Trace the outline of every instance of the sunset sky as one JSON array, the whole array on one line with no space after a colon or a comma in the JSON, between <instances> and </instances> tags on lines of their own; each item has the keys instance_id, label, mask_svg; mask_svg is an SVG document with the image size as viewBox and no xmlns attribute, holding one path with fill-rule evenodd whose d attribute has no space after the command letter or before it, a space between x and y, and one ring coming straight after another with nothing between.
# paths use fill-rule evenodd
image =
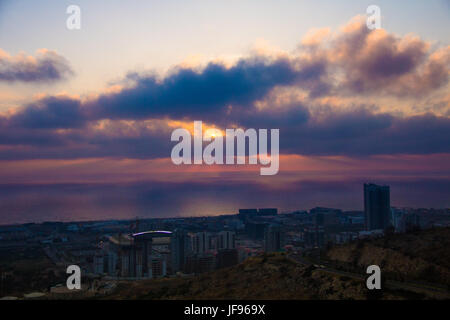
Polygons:
<instances>
[{"instance_id":1,"label":"sunset sky","mask_svg":"<svg viewBox=\"0 0 450 320\"><path fill-rule=\"evenodd\" d=\"M116 218L194 216L233 213L244 207L278 207L280 211L307 209L318 206L355 210L363 209L362 183L369 182L391 185L391 206L450 208L450 2L445 0L418 1L294 1L280 0L178 1L98 0L92 1L0 0L0 224L53 220L90 220ZM209 128L280 128L280 172L274 176L260 176L258 166L185 165L176 167L170 159L172 130L181 127L191 129L194 120L200 120ZM372 3L381 7L381 30L369 30L366 25L366 7ZM71 3L81 7L81 30L68 30L66 9Z\"/></svg>"}]
</instances>

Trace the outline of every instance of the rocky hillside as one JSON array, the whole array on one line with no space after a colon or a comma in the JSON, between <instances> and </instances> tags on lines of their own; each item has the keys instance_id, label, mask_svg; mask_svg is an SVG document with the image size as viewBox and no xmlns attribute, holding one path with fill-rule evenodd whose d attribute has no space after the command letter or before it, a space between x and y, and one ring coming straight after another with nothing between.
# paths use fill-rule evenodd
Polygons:
<instances>
[{"instance_id":1,"label":"rocky hillside","mask_svg":"<svg viewBox=\"0 0 450 320\"><path fill-rule=\"evenodd\" d=\"M417 281L433 283L450 288L450 228L439 228L413 232L405 234L392 234L379 239L372 240L360 241L345 245L332 248L326 253L326 257L334 267L348 271L361 272L369 265L375 264L379 265L384 275L390 279L401 281Z\"/></svg>"},{"instance_id":2,"label":"rocky hillside","mask_svg":"<svg viewBox=\"0 0 450 320\"><path fill-rule=\"evenodd\" d=\"M120 282L116 291L111 295L105 297L109 299L236 299L240 300L251 299L368 299L372 298L395 299L446 298L421 292L414 292L401 289L385 289L382 294L371 292L365 288L365 280L340 275L310 266L301 265L281 253L251 258L237 266L193 277L185 278L150 280L135 282Z\"/></svg>"}]
</instances>

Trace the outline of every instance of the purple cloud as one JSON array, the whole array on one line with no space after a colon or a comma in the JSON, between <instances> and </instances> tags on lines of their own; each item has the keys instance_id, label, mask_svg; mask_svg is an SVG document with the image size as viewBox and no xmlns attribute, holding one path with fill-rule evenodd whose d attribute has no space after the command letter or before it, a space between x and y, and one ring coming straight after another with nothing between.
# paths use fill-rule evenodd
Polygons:
<instances>
[{"instance_id":1,"label":"purple cloud","mask_svg":"<svg viewBox=\"0 0 450 320\"><path fill-rule=\"evenodd\" d=\"M52 82L61 80L74 73L65 58L53 51L42 49L38 51L36 57L28 56L23 53L13 56L0 49L0 81L7 82Z\"/></svg>"}]
</instances>

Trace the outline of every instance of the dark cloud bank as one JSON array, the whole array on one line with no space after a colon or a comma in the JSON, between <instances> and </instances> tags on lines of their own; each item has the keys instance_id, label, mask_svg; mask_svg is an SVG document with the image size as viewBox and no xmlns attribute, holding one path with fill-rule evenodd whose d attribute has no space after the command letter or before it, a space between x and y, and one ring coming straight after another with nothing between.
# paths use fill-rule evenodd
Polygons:
<instances>
[{"instance_id":1,"label":"dark cloud bank","mask_svg":"<svg viewBox=\"0 0 450 320\"><path fill-rule=\"evenodd\" d=\"M429 95L447 84L450 67L450 47L432 51L426 42L415 38L398 38L382 31L378 34L371 33L362 22L353 21L329 43L301 46L302 55L295 54L274 58L255 56L241 59L229 68L219 63L209 63L206 67L197 69L177 68L163 78L150 74L129 74L125 81L125 87L118 92L101 94L96 98L85 101L64 96L48 97L32 102L13 115L0 117L0 144L21 147L0 151L0 159L55 158L72 158L109 156L151 158L168 156L170 148L169 137L172 128L160 124L158 130L136 125L138 133L131 136L120 136L111 133L116 122L122 120L144 121L149 119L202 120L223 127L234 125L257 128L281 128L281 152L288 153L329 155L338 154L356 155L405 153L410 154L423 154L449 152L450 118L429 114L405 116L374 112L375 108L363 105L355 106L348 111L340 111L331 105L328 111L319 117L314 111L313 99L332 94L336 96L385 95L400 98L407 96ZM309 97L304 103L298 103L287 108L272 108L258 110L254 102L264 100L273 89L279 87L298 87L308 93ZM49 70L47 78L51 78L53 67L39 67L50 65L56 67L62 58L53 53L45 52L32 67L23 70L31 69L29 79L39 78L40 70ZM109 132L95 130L91 127L101 119L114 120ZM340 82L335 79L336 73L342 74ZM18 71L23 68L16 62Z\"/></svg>"}]
</instances>

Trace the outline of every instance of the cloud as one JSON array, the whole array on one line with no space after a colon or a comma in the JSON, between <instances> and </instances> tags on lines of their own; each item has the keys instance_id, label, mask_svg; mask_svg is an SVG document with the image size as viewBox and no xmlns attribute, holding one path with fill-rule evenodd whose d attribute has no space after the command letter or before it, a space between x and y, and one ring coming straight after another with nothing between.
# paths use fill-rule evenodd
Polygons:
<instances>
[{"instance_id":1,"label":"cloud","mask_svg":"<svg viewBox=\"0 0 450 320\"><path fill-rule=\"evenodd\" d=\"M272 89L277 86L306 84L319 78L324 73L323 66L317 63L313 64L305 61L294 61L284 58L271 59L258 56L259 57L242 58L229 68L219 63L213 62L208 64L204 69L198 70L182 68L178 68L161 80L151 75L132 74L128 77L134 84L118 93L107 95L103 95L87 104L94 118L127 119L145 118L163 116L180 119L184 117L190 118L201 117L206 120L223 117L231 104L232 108L249 108L255 100L265 96Z\"/></svg>"},{"instance_id":2,"label":"cloud","mask_svg":"<svg viewBox=\"0 0 450 320\"><path fill-rule=\"evenodd\" d=\"M362 17L356 17L335 34L326 29L319 29L309 34L303 39L298 51L288 54L272 55L256 54L246 58L242 58L230 66L226 66L218 62L212 62L202 69L179 67L161 79L153 75L139 74L130 74L127 79L129 85L122 90L111 94L104 94L86 104L92 119L136 119L166 117L174 119L196 119L200 117L204 120L224 122L228 119L255 115L254 103L266 98L273 90L282 87L298 88L304 91L311 100L332 95L349 97L382 94L398 98L427 96L448 85L450 66L450 46L435 49L428 43L411 35L400 37L390 34L383 30L368 30Z\"/></svg>"},{"instance_id":3,"label":"cloud","mask_svg":"<svg viewBox=\"0 0 450 320\"><path fill-rule=\"evenodd\" d=\"M83 122L96 121L103 119L127 120L161 119L194 120L199 119L223 125L230 123L250 124L259 121L263 123L283 123L282 118L286 116L290 119L305 118L308 114L294 105L290 113L296 115L292 118L287 111L278 115L279 110L258 110L254 105L267 98L278 88L301 89L309 100L309 105L314 105L314 100L328 96L345 97L372 95L388 95L399 97L425 96L447 85L450 59L450 46L434 50L427 43L413 36L397 37L382 30L368 30L363 19L356 17L335 34L326 29L320 29L308 34L303 40L298 52L275 56L266 56L258 54L237 60L234 64L226 65L219 62L211 62L202 68L177 67L163 77L145 73L132 73L127 76L121 89L103 93L93 98L78 101L60 98L42 100L31 103L10 119L19 126L38 128L71 128L84 125Z\"/></svg>"},{"instance_id":4,"label":"cloud","mask_svg":"<svg viewBox=\"0 0 450 320\"><path fill-rule=\"evenodd\" d=\"M328 83L334 87L336 94L378 94L382 93L400 97L409 96L420 96L427 95L448 84L450 65L450 46L433 51L430 44L412 35L408 35L401 37L387 33L384 29L370 30L365 26L365 17L357 16L332 36L327 36L326 29L310 34L303 40L300 50L304 50L313 59L325 59L330 78L334 80Z\"/></svg>"},{"instance_id":5,"label":"cloud","mask_svg":"<svg viewBox=\"0 0 450 320\"><path fill-rule=\"evenodd\" d=\"M34 129L38 128L51 129L61 128L62 129L68 129L82 126L85 122L85 117L81 108L81 101L77 99L64 96L49 96L41 99L35 102L30 104L16 113L12 118L12 126Z\"/></svg>"},{"instance_id":6,"label":"cloud","mask_svg":"<svg viewBox=\"0 0 450 320\"><path fill-rule=\"evenodd\" d=\"M0 49L0 81L7 82L52 82L61 80L74 73L73 72L67 60L55 52L45 49L38 50L35 57L20 53L15 56L11 56L6 52Z\"/></svg>"},{"instance_id":7,"label":"cloud","mask_svg":"<svg viewBox=\"0 0 450 320\"><path fill-rule=\"evenodd\" d=\"M23 107L6 121L12 126L40 129L57 128L72 128L81 126L86 122L107 119L121 120L120 119L136 120L165 118L178 119L201 119L205 121L222 122L232 122L241 117L253 117L255 101L265 96L275 87L289 85L301 85L307 88L313 88L324 72L324 66L316 61L305 61L280 58L251 57L240 60L230 67L214 62L210 63L203 69L176 68L168 75L160 80L155 75L129 74L124 81L128 84L118 91L107 92L85 101L74 98L61 96L43 98Z\"/></svg>"},{"instance_id":8,"label":"cloud","mask_svg":"<svg viewBox=\"0 0 450 320\"><path fill-rule=\"evenodd\" d=\"M151 158L168 156L170 148L169 137L173 128L168 123L174 120L184 122L200 120L222 128L233 126L260 128L280 128L281 153L323 155L422 154L450 152L450 124L445 110L449 101L441 98L441 114L402 115L379 110L376 104L364 104L360 98L367 95L382 96L389 95L397 99L419 95L428 96L448 84L450 47L434 49L426 42L412 36L398 37L381 30L369 31L363 19L356 17L335 34L326 29L316 30L305 37L296 53L265 56L261 53L242 58L229 65L211 61L204 67L176 67L163 77L147 73L133 73L128 75L119 88L84 99L65 96L48 96L32 102L10 114L0 116L0 159L111 157ZM334 105L333 100L340 99L348 105L342 110Z\"/></svg>"},{"instance_id":9,"label":"cloud","mask_svg":"<svg viewBox=\"0 0 450 320\"><path fill-rule=\"evenodd\" d=\"M308 109L300 107L277 112L270 111L256 112L253 118L234 119L236 125L245 128L280 128L280 153L285 154L316 155L338 155L361 156L387 154L421 154L450 153L450 118L428 114L417 116L396 116L386 113L372 113L370 109L359 106L351 110L331 110L321 113L312 112ZM40 129L0 126L0 144L9 147L0 149L0 159L18 160L23 159L68 159L109 157L147 159L167 157L173 145L169 138L174 127L167 118L153 120L104 120L79 127L63 130L52 128Z\"/></svg>"},{"instance_id":10,"label":"cloud","mask_svg":"<svg viewBox=\"0 0 450 320\"><path fill-rule=\"evenodd\" d=\"M450 152L450 119L446 117L441 117L430 114L406 117L402 117L384 113L375 114L364 108L360 108L348 111L331 111L322 117L312 117L304 126L290 127L284 128L280 135L280 148L284 153L325 155L344 155L357 156L381 154L421 154L444 153Z\"/></svg>"}]
</instances>

